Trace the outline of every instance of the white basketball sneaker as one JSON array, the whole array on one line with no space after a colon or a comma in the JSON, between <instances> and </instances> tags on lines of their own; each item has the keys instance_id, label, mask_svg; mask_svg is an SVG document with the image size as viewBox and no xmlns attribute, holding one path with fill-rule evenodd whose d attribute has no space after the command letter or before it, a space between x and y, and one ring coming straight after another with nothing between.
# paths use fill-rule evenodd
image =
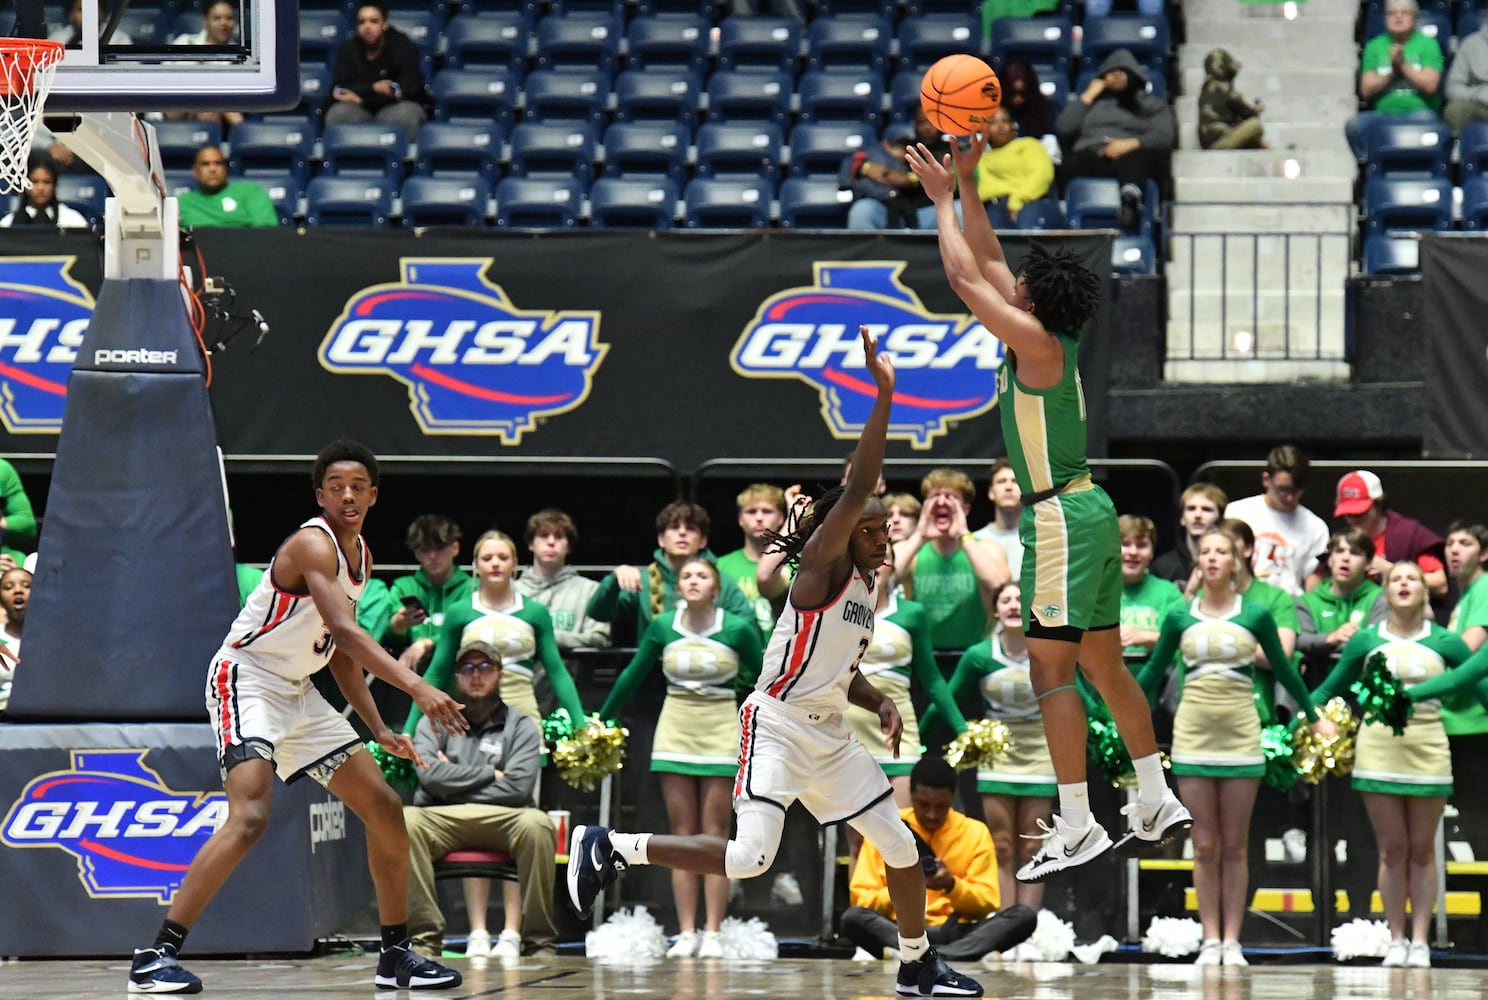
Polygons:
<instances>
[{"instance_id":1,"label":"white basketball sneaker","mask_svg":"<svg viewBox=\"0 0 1488 1000\"><path fill-rule=\"evenodd\" d=\"M1044 841L1036 855L1016 873L1017 880L1024 883L1040 882L1058 873L1081 866L1109 851L1112 846L1112 841L1103 827L1092 818L1084 828L1071 828L1058 813L1053 818L1053 827L1048 826L1040 819L1036 821L1043 833L1035 838Z\"/></svg>"},{"instance_id":2,"label":"white basketball sneaker","mask_svg":"<svg viewBox=\"0 0 1488 1000\"><path fill-rule=\"evenodd\" d=\"M1121 808L1121 813L1129 819L1129 830L1116 845L1118 853L1124 856L1138 856L1174 841L1193 826L1193 819L1188 811L1171 791L1166 791L1162 800L1156 807L1146 807L1135 801Z\"/></svg>"}]
</instances>

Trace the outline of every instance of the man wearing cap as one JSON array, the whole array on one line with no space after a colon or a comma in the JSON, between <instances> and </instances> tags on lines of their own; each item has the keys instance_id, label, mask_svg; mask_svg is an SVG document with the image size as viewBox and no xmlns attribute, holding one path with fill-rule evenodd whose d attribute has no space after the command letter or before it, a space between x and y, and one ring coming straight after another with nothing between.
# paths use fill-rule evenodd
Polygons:
<instances>
[{"instance_id":1,"label":"man wearing cap","mask_svg":"<svg viewBox=\"0 0 1488 1000\"><path fill-rule=\"evenodd\" d=\"M414 940L438 955L446 923L436 901L433 861L455 849L497 850L512 856L517 866L521 900L520 933L510 913L496 948L479 953L516 958L525 944L530 950L551 950L556 936L552 918L556 833L546 813L532 805L542 755L542 740L538 725L524 713L510 710L500 697L501 656L490 643L472 639L460 648L455 659L458 693L470 729L452 738L421 718L414 735L414 745L429 767L417 771L418 786L413 805L403 810L410 843L409 928ZM483 914L471 914L473 927L484 928Z\"/></svg>"},{"instance_id":2,"label":"man wearing cap","mask_svg":"<svg viewBox=\"0 0 1488 1000\"><path fill-rule=\"evenodd\" d=\"M848 229L935 229L934 207L919 185L905 158L905 150L910 142L924 143L937 158L949 152L948 142L929 121L922 109L916 107L914 125L907 123L891 126L879 145L855 152L845 158L839 172L839 188L851 191L854 197L847 219Z\"/></svg>"},{"instance_id":3,"label":"man wearing cap","mask_svg":"<svg viewBox=\"0 0 1488 1000\"><path fill-rule=\"evenodd\" d=\"M1449 591L1444 561L1444 540L1419 521L1389 509L1380 479L1370 471L1357 470L1347 473L1338 483L1334 516L1344 518L1351 527L1364 531L1374 540L1376 552L1367 574L1378 582L1383 581L1395 561L1413 560L1421 567L1431 596L1442 597Z\"/></svg>"},{"instance_id":4,"label":"man wearing cap","mask_svg":"<svg viewBox=\"0 0 1488 1000\"><path fill-rule=\"evenodd\" d=\"M1310 470L1310 462L1303 450L1291 445L1281 445L1271 449L1261 479L1263 493L1230 501L1224 516L1245 521L1257 538L1252 557L1252 571L1256 579L1298 596L1322 578L1317 561L1328 549L1329 529L1324 520L1300 503Z\"/></svg>"}]
</instances>

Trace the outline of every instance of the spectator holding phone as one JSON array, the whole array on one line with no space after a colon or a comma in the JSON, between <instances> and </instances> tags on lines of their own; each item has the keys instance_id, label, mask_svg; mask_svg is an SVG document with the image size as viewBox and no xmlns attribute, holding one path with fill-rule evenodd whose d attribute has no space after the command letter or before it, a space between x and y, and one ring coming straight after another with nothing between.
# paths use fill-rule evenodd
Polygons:
<instances>
[{"instance_id":1,"label":"spectator holding phone","mask_svg":"<svg viewBox=\"0 0 1488 1000\"><path fill-rule=\"evenodd\" d=\"M382 122L400 125L406 130L410 142L416 142L421 125L427 120L432 104L423 74L419 50L409 36L389 25L386 5L378 2L360 4L356 11L355 34L344 42L337 53L333 75L332 102L325 115L327 125L342 122Z\"/></svg>"},{"instance_id":2,"label":"spectator holding phone","mask_svg":"<svg viewBox=\"0 0 1488 1000\"><path fill-rule=\"evenodd\" d=\"M455 565L460 552L461 530L450 518L436 514L426 514L414 519L407 531L404 541L421 567L415 573L395 579L391 585L389 599L393 612L386 629L379 637L384 645L395 651L401 649L400 663L416 671L430 656L446 612L469 601L474 585L472 576Z\"/></svg>"}]
</instances>

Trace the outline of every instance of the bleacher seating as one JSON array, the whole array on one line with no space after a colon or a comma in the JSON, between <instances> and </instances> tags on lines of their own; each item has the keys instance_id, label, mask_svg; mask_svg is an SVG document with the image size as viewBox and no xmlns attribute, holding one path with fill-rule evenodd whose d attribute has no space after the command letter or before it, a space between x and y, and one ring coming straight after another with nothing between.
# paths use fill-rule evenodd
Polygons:
<instances>
[{"instance_id":1,"label":"bleacher seating","mask_svg":"<svg viewBox=\"0 0 1488 1000\"><path fill-rule=\"evenodd\" d=\"M772 69L790 73L794 72L801 44L801 24L792 18L757 16L729 16L719 26L717 68L721 71L744 69Z\"/></svg>"},{"instance_id":2,"label":"bleacher seating","mask_svg":"<svg viewBox=\"0 0 1488 1000\"><path fill-rule=\"evenodd\" d=\"M1464 228L1471 231L1488 231L1488 177L1479 174L1466 182L1463 187L1463 197L1462 212Z\"/></svg>"},{"instance_id":3,"label":"bleacher seating","mask_svg":"<svg viewBox=\"0 0 1488 1000\"><path fill-rule=\"evenodd\" d=\"M490 196L490 188L486 180L476 174L462 178L415 176L404 182L401 192L401 223L406 228L441 225L452 226L480 226L484 224L487 202Z\"/></svg>"},{"instance_id":4,"label":"bleacher seating","mask_svg":"<svg viewBox=\"0 0 1488 1000\"><path fill-rule=\"evenodd\" d=\"M584 122L568 122L546 123L525 122L513 128L510 138L510 173L515 176L571 177L587 184L592 175L597 141L593 126Z\"/></svg>"},{"instance_id":5,"label":"bleacher seating","mask_svg":"<svg viewBox=\"0 0 1488 1000\"><path fill-rule=\"evenodd\" d=\"M991 48L997 67L1008 58L1021 58L1035 67L1041 81L1056 75L1068 77L1072 61L1074 28L1070 19L1061 17L1038 17L1034 18L999 18L992 23Z\"/></svg>"},{"instance_id":6,"label":"bleacher seating","mask_svg":"<svg viewBox=\"0 0 1488 1000\"><path fill-rule=\"evenodd\" d=\"M94 223L102 218L109 189L103 179L97 175L89 173L84 174L62 173L57 176L55 196L58 201L64 202L76 208Z\"/></svg>"},{"instance_id":7,"label":"bleacher seating","mask_svg":"<svg viewBox=\"0 0 1488 1000\"><path fill-rule=\"evenodd\" d=\"M318 10L300 10L298 21L299 25L299 52L302 65L329 65L333 63L336 51L351 32L351 22L342 9Z\"/></svg>"},{"instance_id":8,"label":"bleacher seating","mask_svg":"<svg viewBox=\"0 0 1488 1000\"><path fill-rule=\"evenodd\" d=\"M708 105L707 116L710 121L772 121L782 126L786 124L794 89L791 75L782 72L734 71L721 70L713 74L707 85Z\"/></svg>"},{"instance_id":9,"label":"bleacher seating","mask_svg":"<svg viewBox=\"0 0 1488 1000\"><path fill-rule=\"evenodd\" d=\"M330 99L332 87L332 73L328 66L302 63L300 67L300 101L294 111L300 114L313 116L317 118L323 116L327 103Z\"/></svg>"},{"instance_id":10,"label":"bleacher seating","mask_svg":"<svg viewBox=\"0 0 1488 1000\"><path fill-rule=\"evenodd\" d=\"M1452 186L1447 179L1398 179L1386 177L1376 177L1365 183L1364 212L1366 230L1370 233L1383 233L1404 230L1445 230L1451 227L1452 199Z\"/></svg>"},{"instance_id":11,"label":"bleacher seating","mask_svg":"<svg viewBox=\"0 0 1488 1000\"><path fill-rule=\"evenodd\" d=\"M563 228L576 226L586 186L574 178L522 177L507 177L498 184L495 194L496 202L495 218L497 226L515 228Z\"/></svg>"},{"instance_id":12,"label":"bleacher seating","mask_svg":"<svg viewBox=\"0 0 1488 1000\"><path fill-rule=\"evenodd\" d=\"M691 228L762 228L768 225L773 191L771 186L761 181L711 178L696 178L688 185L684 195L686 227Z\"/></svg>"},{"instance_id":13,"label":"bleacher seating","mask_svg":"<svg viewBox=\"0 0 1488 1000\"><path fill-rule=\"evenodd\" d=\"M779 200L780 224L782 228L806 228L839 229L845 227L852 196L849 191L840 190L834 178L790 177L781 185Z\"/></svg>"},{"instance_id":14,"label":"bleacher seating","mask_svg":"<svg viewBox=\"0 0 1488 1000\"><path fill-rule=\"evenodd\" d=\"M621 227L637 227L661 229L671 228L679 197L677 184L669 177L641 178L603 177L596 181L590 193L590 225L598 228Z\"/></svg>"},{"instance_id":15,"label":"bleacher seating","mask_svg":"<svg viewBox=\"0 0 1488 1000\"><path fill-rule=\"evenodd\" d=\"M505 131L499 124L455 123L434 121L423 126L419 136L415 171L419 176L442 177L475 175L490 183L495 181L499 174Z\"/></svg>"},{"instance_id":16,"label":"bleacher seating","mask_svg":"<svg viewBox=\"0 0 1488 1000\"><path fill-rule=\"evenodd\" d=\"M706 68L709 41L710 23L700 14L665 14L635 17L627 30L627 68L649 70L664 69L685 69L700 75Z\"/></svg>"},{"instance_id":17,"label":"bleacher seating","mask_svg":"<svg viewBox=\"0 0 1488 1000\"><path fill-rule=\"evenodd\" d=\"M478 16L466 15L455 17L448 24L446 32L446 67L454 69L477 68L504 68L520 74L527 58L533 22L519 13L486 12Z\"/></svg>"},{"instance_id":18,"label":"bleacher seating","mask_svg":"<svg viewBox=\"0 0 1488 1000\"><path fill-rule=\"evenodd\" d=\"M1464 183L1475 176L1488 174L1488 121L1471 122L1463 128L1458 143L1458 155Z\"/></svg>"},{"instance_id":19,"label":"bleacher seating","mask_svg":"<svg viewBox=\"0 0 1488 1000\"><path fill-rule=\"evenodd\" d=\"M229 166L229 173L239 176L276 176L291 175L298 180L298 190L302 190L309 176L309 163L318 131L313 119L294 117L271 117L253 121L246 121L233 128Z\"/></svg>"},{"instance_id":20,"label":"bleacher seating","mask_svg":"<svg viewBox=\"0 0 1488 1000\"><path fill-rule=\"evenodd\" d=\"M795 127L790 134L789 147L791 152L790 173L797 176L822 176L835 177L847 156L870 148L877 143L877 131L866 124L830 122L821 123L803 122Z\"/></svg>"},{"instance_id":21,"label":"bleacher seating","mask_svg":"<svg viewBox=\"0 0 1488 1000\"><path fill-rule=\"evenodd\" d=\"M941 57L956 53L976 54L979 47L980 26L969 16L906 17L900 24L898 34L899 47L898 66L901 71L910 71L920 74Z\"/></svg>"},{"instance_id":22,"label":"bleacher seating","mask_svg":"<svg viewBox=\"0 0 1488 1000\"><path fill-rule=\"evenodd\" d=\"M189 120L156 122L154 126L164 168L168 170L192 168L197 150L208 145L221 147L222 141L221 126L216 122Z\"/></svg>"},{"instance_id":23,"label":"bleacher seating","mask_svg":"<svg viewBox=\"0 0 1488 1000\"><path fill-rule=\"evenodd\" d=\"M784 142L779 126L772 123L756 123L734 124L710 122L698 129L696 140L696 170L699 177L756 177L773 184L778 180Z\"/></svg>"},{"instance_id":24,"label":"bleacher seating","mask_svg":"<svg viewBox=\"0 0 1488 1000\"><path fill-rule=\"evenodd\" d=\"M537 66L544 68L567 67L613 73L622 36L613 17L605 14L584 13L559 17L551 16L543 18L537 25Z\"/></svg>"},{"instance_id":25,"label":"bleacher seating","mask_svg":"<svg viewBox=\"0 0 1488 1000\"><path fill-rule=\"evenodd\" d=\"M392 198L397 185L386 177L342 177L322 175L311 180L308 186L306 220L309 225L356 226L385 226L392 212Z\"/></svg>"},{"instance_id":26,"label":"bleacher seating","mask_svg":"<svg viewBox=\"0 0 1488 1000\"><path fill-rule=\"evenodd\" d=\"M537 69L526 76L523 86L525 120L543 122L587 122L598 128L603 124L605 108L613 87L607 70L560 69Z\"/></svg>"},{"instance_id":27,"label":"bleacher seating","mask_svg":"<svg viewBox=\"0 0 1488 1000\"><path fill-rule=\"evenodd\" d=\"M366 123L340 123L327 126L322 137L324 173L344 177L387 177L395 182L401 180L409 148L407 134L402 125L370 122Z\"/></svg>"},{"instance_id":28,"label":"bleacher seating","mask_svg":"<svg viewBox=\"0 0 1488 1000\"><path fill-rule=\"evenodd\" d=\"M1124 234L1117 237L1112 244L1112 272L1118 274L1155 274L1157 257L1155 245L1150 237ZM1023 219L1020 212L1020 224Z\"/></svg>"},{"instance_id":29,"label":"bleacher seating","mask_svg":"<svg viewBox=\"0 0 1488 1000\"><path fill-rule=\"evenodd\" d=\"M266 175L249 178L262 187L275 207L281 225L291 225L298 210L298 201L305 194L306 181L294 175L286 174L278 177Z\"/></svg>"},{"instance_id":30,"label":"bleacher seating","mask_svg":"<svg viewBox=\"0 0 1488 1000\"><path fill-rule=\"evenodd\" d=\"M692 142L692 129L684 123L649 122L616 122L604 132L604 173L609 176L666 176L679 185L685 180L688 150Z\"/></svg>"},{"instance_id":31,"label":"bleacher seating","mask_svg":"<svg viewBox=\"0 0 1488 1000\"><path fill-rule=\"evenodd\" d=\"M652 120L683 123L689 126L694 125L701 102L701 78L691 69L650 68L644 71L631 69L619 75L615 83L615 118L617 122Z\"/></svg>"},{"instance_id":32,"label":"bleacher seating","mask_svg":"<svg viewBox=\"0 0 1488 1000\"><path fill-rule=\"evenodd\" d=\"M1363 262L1364 272L1368 274L1399 275L1419 272L1419 238L1413 234L1395 235L1381 233L1372 235L1365 240Z\"/></svg>"},{"instance_id":33,"label":"bleacher seating","mask_svg":"<svg viewBox=\"0 0 1488 1000\"><path fill-rule=\"evenodd\" d=\"M1453 140L1451 129L1443 123L1417 120L1396 120L1391 116L1382 116L1372 121L1366 134L1366 151L1365 169L1367 177L1446 177Z\"/></svg>"},{"instance_id":34,"label":"bleacher seating","mask_svg":"<svg viewBox=\"0 0 1488 1000\"><path fill-rule=\"evenodd\" d=\"M1123 48L1129 50L1139 63L1153 71L1151 75L1160 76L1165 69L1171 40L1166 18L1132 14L1112 14L1102 18L1092 19L1083 25L1082 62L1085 68L1094 69L1115 50Z\"/></svg>"},{"instance_id":35,"label":"bleacher seating","mask_svg":"<svg viewBox=\"0 0 1488 1000\"><path fill-rule=\"evenodd\" d=\"M799 118L804 122L837 121L865 122L876 125L881 118L882 90L881 78L877 73L836 70L811 70L802 75L798 88Z\"/></svg>"},{"instance_id":36,"label":"bleacher seating","mask_svg":"<svg viewBox=\"0 0 1488 1000\"><path fill-rule=\"evenodd\" d=\"M869 70L881 75L886 67L894 39L892 24L888 19L871 15L844 15L836 17L818 17L810 24L807 34L807 66L812 69L844 69L852 71Z\"/></svg>"},{"instance_id":37,"label":"bleacher seating","mask_svg":"<svg viewBox=\"0 0 1488 1000\"><path fill-rule=\"evenodd\" d=\"M511 71L498 69L464 70L446 69L435 77L431 90L434 98L436 119L450 121L496 121L509 126L513 120L520 77Z\"/></svg>"}]
</instances>

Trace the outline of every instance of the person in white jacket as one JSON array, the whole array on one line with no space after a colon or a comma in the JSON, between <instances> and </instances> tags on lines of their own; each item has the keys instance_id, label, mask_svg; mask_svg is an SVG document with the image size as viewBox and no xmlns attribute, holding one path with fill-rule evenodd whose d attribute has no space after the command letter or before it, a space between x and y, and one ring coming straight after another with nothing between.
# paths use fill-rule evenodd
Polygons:
<instances>
[{"instance_id":1,"label":"person in white jacket","mask_svg":"<svg viewBox=\"0 0 1488 1000\"><path fill-rule=\"evenodd\" d=\"M87 229L91 226L81 212L56 200L57 168L47 159L33 155L28 172L31 186L21 197L14 211L0 219L0 228L31 225L65 229Z\"/></svg>"}]
</instances>

